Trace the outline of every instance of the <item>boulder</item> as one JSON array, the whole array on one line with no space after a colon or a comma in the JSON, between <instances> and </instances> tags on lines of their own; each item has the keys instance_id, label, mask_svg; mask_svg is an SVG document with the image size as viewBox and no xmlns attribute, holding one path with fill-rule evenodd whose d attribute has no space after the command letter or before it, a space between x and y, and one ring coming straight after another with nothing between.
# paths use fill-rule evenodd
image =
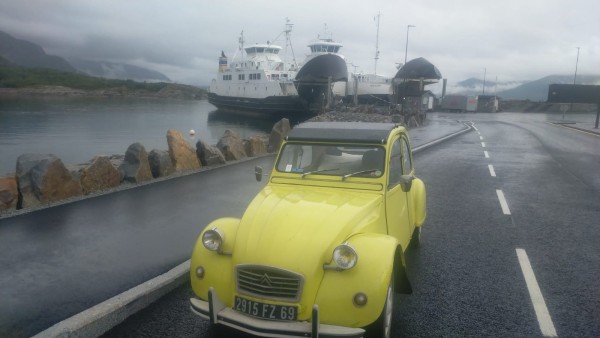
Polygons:
<instances>
[{"instance_id":1,"label":"boulder","mask_svg":"<svg viewBox=\"0 0 600 338\"><path fill-rule=\"evenodd\" d=\"M217 146L224 156L227 161L238 160L243 159L247 157L242 139L238 137L236 133L230 130L226 130L223 137L218 141Z\"/></svg>"},{"instance_id":2,"label":"boulder","mask_svg":"<svg viewBox=\"0 0 600 338\"><path fill-rule=\"evenodd\" d=\"M15 210L17 207L18 199L18 195L17 182L16 177L12 176L8 177L0 177L0 211L7 210Z\"/></svg>"},{"instance_id":3,"label":"boulder","mask_svg":"<svg viewBox=\"0 0 600 338\"><path fill-rule=\"evenodd\" d=\"M283 141L291 129L290 123L287 118L283 118L274 125L270 134L268 147L267 148L268 152L275 152L279 151L279 149Z\"/></svg>"},{"instance_id":4,"label":"boulder","mask_svg":"<svg viewBox=\"0 0 600 338\"><path fill-rule=\"evenodd\" d=\"M91 163L79 170L79 178L84 194L89 194L93 192L107 189L115 187L119 185L121 181L121 176L118 170L113 165L108 156L98 156L93 159Z\"/></svg>"},{"instance_id":5,"label":"boulder","mask_svg":"<svg viewBox=\"0 0 600 338\"><path fill-rule=\"evenodd\" d=\"M221 165L226 163L226 159L222 153L217 147L212 145L208 145L204 142L200 140L196 144L196 150L197 156L203 166L208 166Z\"/></svg>"},{"instance_id":6,"label":"boulder","mask_svg":"<svg viewBox=\"0 0 600 338\"><path fill-rule=\"evenodd\" d=\"M125 157L118 169L121 175L122 181L132 183L140 183L152 179L152 175L149 164L148 155L143 145L139 143L135 143L129 146L125 154Z\"/></svg>"},{"instance_id":7,"label":"boulder","mask_svg":"<svg viewBox=\"0 0 600 338\"><path fill-rule=\"evenodd\" d=\"M267 146L266 146L264 141L263 140L260 136L253 136L249 138L250 139L244 141L245 149L247 155L251 157L260 156L258 155L266 154L267 152Z\"/></svg>"},{"instance_id":8,"label":"boulder","mask_svg":"<svg viewBox=\"0 0 600 338\"><path fill-rule=\"evenodd\" d=\"M16 175L19 192L19 199L18 208L28 208L42 205L43 204L53 202L80 195L82 194L82 188L80 182L73 178L61 160L53 154L25 154L18 157L17 162L17 171Z\"/></svg>"},{"instance_id":9,"label":"boulder","mask_svg":"<svg viewBox=\"0 0 600 338\"><path fill-rule=\"evenodd\" d=\"M175 171L170 155L169 151L153 149L149 155L149 162L151 171L154 178L160 177L167 176L171 174Z\"/></svg>"},{"instance_id":10,"label":"boulder","mask_svg":"<svg viewBox=\"0 0 600 338\"><path fill-rule=\"evenodd\" d=\"M167 141L169 149L169 153L175 170L177 171L199 169L201 165L195 150L187 141L179 131L170 128L167 133Z\"/></svg>"}]
</instances>

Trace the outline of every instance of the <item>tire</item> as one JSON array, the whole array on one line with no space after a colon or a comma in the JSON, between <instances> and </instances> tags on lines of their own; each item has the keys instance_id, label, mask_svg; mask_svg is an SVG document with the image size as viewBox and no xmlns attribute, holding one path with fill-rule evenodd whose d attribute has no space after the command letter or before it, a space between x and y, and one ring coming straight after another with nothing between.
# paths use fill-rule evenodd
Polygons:
<instances>
[{"instance_id":1,"label":"tire","mask_svg":"<svg viewBox=\"0 0 600 338\"><path fill-rule=\"evenodd\" d=\"M421 237L421 231L422 227L420 226L416 227L415 226L409 245L409 247L415 249L419 247L420 247Z\"/></svg>"},{"instance_id":2,"label":"tire","mask_svg":"<svg viewBox=\"0 0 600 338\"><path fill-rule=\"evenodd\" d=\"M378 319L372 324L366 328L366 338L391 338L391 327L392 325L393 313L394 287L394 279L392 273L392 277L389 284L385 303L381 313Z\"/></svg>"}]
</instances>

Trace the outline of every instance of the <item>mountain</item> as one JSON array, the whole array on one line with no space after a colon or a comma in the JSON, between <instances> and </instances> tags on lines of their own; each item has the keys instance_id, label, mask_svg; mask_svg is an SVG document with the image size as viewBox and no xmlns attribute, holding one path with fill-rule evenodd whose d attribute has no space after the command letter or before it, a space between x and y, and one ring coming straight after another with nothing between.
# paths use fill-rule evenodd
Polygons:
<instances>
[{"instance_id":1,"label":"mountain","mask_svg":"<svg viewBox=\"0 0 600 338\"><path fill-rule=\"evenodd\" d=\"M171 80L162 73L145 68L127 64L102 61L94 61L75 58L68 58L68 61L79 71L91 76L113 79L120 79L125 80L129 79L139 81L148 81L152 82L161 81L165 81L170 82Z\"/></svg>"},{"instance_id":2,"label":"mountain","mask_svg":"<svg viewBox=\"0 0 600 338\"><path fill-rule=\"evenodd\" d=\"M573 84L573 76L569 75L552 75L533 81L529 82L517 87L499 92L498 95L504 99L528 99L532 101L546 101L548 96L548 89L550 84ZM576 82L577 84L594 85L600 85L600 76L596 75L578 75Z\"/></svg>"},{"instance_id":3,"label":"mountain","mask_svg":"<svg viewBox=\"0 0 600 338\"><path fill-rule=\"evenodd\" d=\"M162 73L141 67L119 63L100 61L93 61L74 58L69 58L68 61L61 57L47 54L42 47L29 41L17 39L4 32L0 31L0 66L13 65L31 68L48 68L62 71L73 72L77 72L92 76L113 79L144 81L155 82L162 81L171 82L171 80Z\"/></svg>"},{"instance_id":4,"label":"mountain","mask_svg":"<svg viewBox=\"0 0 600 338\"><path fill-rule=\"evenodd\" d=\"M447 91L448 94L459 94L472 96L479 95L483 94L483 80L475 78L470 78L448 86ZM486 80L485 83L485 94L492 94L495 92L499 92L515 88L520 86L526 83L528 81L520 81L498 82Z\"/></svg>"},{"instance_id":5,"label":"mountain","mask_svg":"<svg viewBox=\"0 0 600 338\"><path fill-rule=\"evenodd\" d=\"M485 81L485 93L492 96L495 92L501 99L512 100L547 101L548 89L550 84L573 84L573 75L551 75L540 79L532 81L524 81L498 82L497 84L493 81ZM447 90L447 94L459 94L473 96L482 94L483 90L483 80L475 78L470 78L448 86ZM578 75L576 84L600 85L600 76L596 75Z\"/></svg>"},{"instance_id":6,"label":"mountain","mask_svg":"<svg viewBox=\"0 0 600 338\"><path fill-rule=\"evenodd\" d=\"M76 71L66 60L58 56L50 55L46 54L42 47L28 41L17 39L4 32L0 31L0 56L10 62L20 66L31 68L49 68L63 71L74 72Z\"/></svg>"}]
</instances>

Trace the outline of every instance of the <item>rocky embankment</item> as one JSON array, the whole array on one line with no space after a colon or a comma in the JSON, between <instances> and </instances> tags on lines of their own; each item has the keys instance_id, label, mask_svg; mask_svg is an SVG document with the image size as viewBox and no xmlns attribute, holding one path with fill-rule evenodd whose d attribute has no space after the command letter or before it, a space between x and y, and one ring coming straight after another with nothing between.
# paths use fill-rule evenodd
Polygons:
<instances>
[{"instance_id":1,"label":"rocky embankment","mask_svg":"<svg viewBox=\"0 0 600 338\"><path fill-rule=\"evenodd\" d=\"M88 163L67 166L59 158L52 154L22 154L17 160L16 167L17 171L13 176L0 177L0 216L6 215L51 205L128 187L212 167L223 165L230 161L236 161L277 151L283 139L291 129L289 121L284 118L274 125L269 137L254 136L244 140L228 129L216 145L208 145L200 139L193 148L181 132L172 129L167 131L166 135L168 150L153 149L149 153L141 143L135 143L130 145L124 155L96 156ZM308 121L371 122L386 122L403 123L409 127L422 125L425 121L425 114L402 115L393 110L370 106L361 106L350 108L343 108L313 117Z\"/></svg>"},{"instance_id":2,"label":"rocky embankment","mask_svg":"<svg viewBox=\"0 0 600 338\"><path fill-rule=\"evenodd\" d=\"M153 149L149 153L141 143L135 143L130 145L124 155L96 156L89 163L67 166L54 154L24 154L18 157L16 165L16 173L10 176L0 177L0 216L10 215L20 211L24 211L56 204L60 202L68 201L166 178L170 176L185 174L211 167L223 165L230 161L236 161L263 155L278 150L283 139L291 129L288 119L283 119L275 124L269 136L254 136L243 140L234 132L227 129L216 145L209 145L199 139L194 147L189 143L181 132L172 129L167 131L168 150Z\"/></svg>"}]
</instances>

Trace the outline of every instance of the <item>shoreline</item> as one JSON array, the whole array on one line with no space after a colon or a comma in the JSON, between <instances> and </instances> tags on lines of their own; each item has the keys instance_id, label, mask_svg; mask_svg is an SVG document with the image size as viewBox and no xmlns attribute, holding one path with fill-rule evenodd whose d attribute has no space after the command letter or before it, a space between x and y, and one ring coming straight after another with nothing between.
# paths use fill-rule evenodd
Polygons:
<instances>
[{"instance_id":1,"label":"shoreline","mask_svg":"<svg viewBox=\"0 0 600 338\"><path fill-rule=\"evenodd\" d=\"M10 88L4 87L0 88L0 99L5 98L54 97L85 98L124 98L128 97L135 98L179 99L192 100L202 100L207 98L206 91L201 88L188 85L174 84L170 84L155 92L144 89L130 89L124 86L118 87L110 87L99 89L80 89L63 86L49 85L44 85L16 88Z\"/></svg>"}]
</instances>

